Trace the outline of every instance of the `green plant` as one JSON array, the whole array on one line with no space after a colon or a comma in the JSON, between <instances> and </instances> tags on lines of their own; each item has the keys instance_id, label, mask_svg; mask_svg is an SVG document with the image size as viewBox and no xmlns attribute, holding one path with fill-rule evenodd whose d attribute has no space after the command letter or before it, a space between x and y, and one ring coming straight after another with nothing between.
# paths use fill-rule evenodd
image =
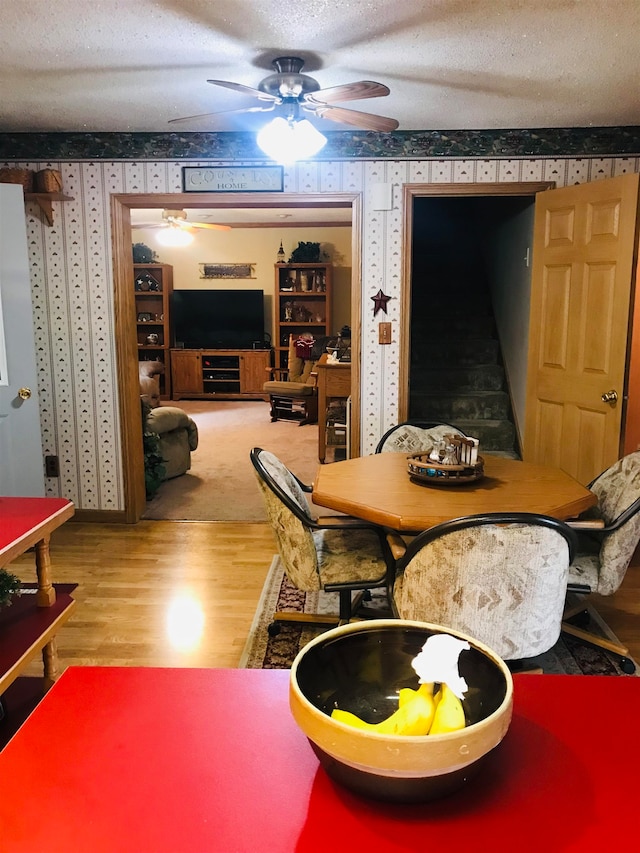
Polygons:
<instances>
[{"instance_id":1,"label":"green plant","mask_svg":"<svg viewBox=\"0 0 640 853\"><path fill-rule=\"evenodd\" d=\"M147 429L147 418L152 408L148 400L141 397L141 410L143 429L143 451L146 498L150 500L158 489L165 478L166 472L165 461L160 452L160 436L156 433Z\"/></svg>"},{"instance_id":2,"label":"green plant","mask_svg":"<svg viewBox=\"0 0 640 853\"><path fill-rule=\"evenodd\" d=\"M0 569L0 607L10 605L12 595L13 595L20 590L21 582L19 578L4 569Z\"/></svg>"},{"instance_id":3,"label":"green plant","mask_svg":"<svg viewBox=\"0 0 640 853\"><path fill-rule=\"evenodd\" d=\"M145 487L147 500L151 499L160 486L164 479L166 472L165 461L160 453L159 448L160 438L157 433L144 431L143 436L144 470L145 474Z\"/></svg>"},{"instance_id":4,"label":"green plant","mask_svg":"<svg viewBox=\"0 0 640 853\"><path fill-rule=\"evenodd\" d=\"M290 258L289 263L311 263L318 262L320 257L320 243L310 242L299 242L297 248L293 250Z\"/></svg>"},{"instance_id":5,"label":"green plant","mask_svg":"<svg viewBox=\"0 0 640 853\"><path fill-rule=\"evenodd\" d=\"M140 242L138 243L134 243L132 247L133 255L133 263L152 263L156 262L158 257L156 252L145 244Z\"/></svg>"}]
</instances>

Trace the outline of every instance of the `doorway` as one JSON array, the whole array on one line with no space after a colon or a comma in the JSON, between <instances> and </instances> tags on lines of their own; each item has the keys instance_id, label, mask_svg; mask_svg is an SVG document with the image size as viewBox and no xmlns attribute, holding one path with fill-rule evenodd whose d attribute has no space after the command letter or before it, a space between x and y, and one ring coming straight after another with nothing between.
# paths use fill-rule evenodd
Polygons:
<instances>
[{"instance_id":1,"label":"doorway","mask_svg":"<svg viewBox=\"0 0 640 853\"><path fill-rule=\"evenodd\" d=\"M133 265L131 249L131 209L183 206L197 209L228 208L263 208L342 207L350 210L352 226L352 286L351 307L352 329L352 372L354 411L352 422L352 445L356 451L359 443L359 361L361 284L360 259L360 194L310 194L306 195L266 193L239 195L229 194L177 194L114 195L111 199L114 268L115 323L118 371L125 506L125 520L131 524L140 520L145 509L144 468L140 436L140 412L135 325L135 311L133 303Z\"/></svg>"},{"instance_id":2,"label":"doorway","mask_svg":"<svg viewBox=\"0 0 640 853\"><path fill-rule=\"evenodd\" d=\"M527 347L520 330L527 327L530 272L528 248L532 245L533 211L536 193L554 187L552 183L531 183L464 185L405 185L404 267L402 281L403 316L411 319L402 327L400 343L400 378L399 419L418 418L458 423L473 435L480 433L482 445L509 453L518 451L518 428L524 417L524 386L526 378ZM485 317L474 318L485 306L483 300L488 301L502 352L489 355L490 369L486 379L497 390L476 392L473 388L483 370L478 363L471 377L458 380L453 363L458 356L472 360L471 337L484 351L498 344L480 336ZM461 315L466 326L460 333L461 345L457 349L454 335L442 329L451 313ZM436 355L441 359L440 376L424 369L425 355L419 349L432 348L426 359L430 366ZM466 383L461 394L454 394L453 380ZM497 375L504 370L503 360L508 365L508 378ZM468 356L458 351L462 346L470 348ZM420 387L424 381L431 383L431 388ZM424 406L430 406L428 417Z\"/></svg>"}]
</instances>

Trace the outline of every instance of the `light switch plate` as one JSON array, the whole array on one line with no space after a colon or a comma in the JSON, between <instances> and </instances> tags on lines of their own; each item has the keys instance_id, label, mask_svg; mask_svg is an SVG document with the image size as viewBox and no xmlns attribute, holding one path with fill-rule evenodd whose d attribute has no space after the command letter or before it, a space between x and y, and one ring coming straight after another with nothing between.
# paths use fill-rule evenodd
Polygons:
<instances>
[{"instance_id":1,"label":"light switch plate","mask_svg":"<svg viewBox=\"0 0 640 853\"><path fill-rule=\"evenodd\" d=\"M391 322L379 322L379 344L390 344L392 332L391 331Z\"/></svg>"}]
</instances>

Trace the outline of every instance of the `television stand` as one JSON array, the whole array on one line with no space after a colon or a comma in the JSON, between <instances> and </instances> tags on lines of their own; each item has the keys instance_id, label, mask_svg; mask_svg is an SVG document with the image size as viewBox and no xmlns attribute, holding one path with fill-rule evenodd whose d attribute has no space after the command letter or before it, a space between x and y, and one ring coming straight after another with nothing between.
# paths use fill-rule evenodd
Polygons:
<instances>
[{"instance_id":1,"label":"television stand","mask_svg":"<svg viewBox=\"0 0 640 853\"><path fill-rule=\"evenodd\" d=\"M172 396L174 400L186 399L268 399L268 394L263 393L263 385L268 378L267 369L271 366L272 354L270 349L171 349Z\"/></svg>"}]
</instances>

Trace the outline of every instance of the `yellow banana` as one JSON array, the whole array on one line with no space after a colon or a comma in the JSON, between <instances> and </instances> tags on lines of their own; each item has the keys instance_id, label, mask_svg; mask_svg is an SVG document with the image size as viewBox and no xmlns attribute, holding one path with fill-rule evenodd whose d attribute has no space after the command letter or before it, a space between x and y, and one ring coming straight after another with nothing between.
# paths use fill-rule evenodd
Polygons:
<instances>
[{"instance_id":1,"label":"yellow banana","mask_svg":"<svg viewBox=\"0 0 640 853\"><path fill-rule=\"evenodd\" d=\"M407 735L426 735L429 731L433 720L435 707L433 699L428 690L423 690L411 691L413 696L407 698L406 694L402 705L391 716L377 724L371 724L364 721L356 715L339 709L334 709L331 714L332 718L357 728L365 729L384 734Z\"/></svg>"},{"instance_id":2,"label":"yellow banana","mask_svg":"<svg viewBox=\"0 0 640 853\"><path fill-rule=\"evenodd\" d=\"M376 730L376 725L368 723L360 718L356 715L350 712L336 708L332 711L331 716L332 718L356 728Z\"/></svg>"},{"instance_id":3,"label":"yellow banana","mask_svg":"<svg viewBox=\"0 0 640 853\"><path fill-rule=\"evenodd\" d=\"M435 711L429 734L440 734L455 731L464 728L466 724L463 707L459 699L451 690L445 682L440 687L439 699Z\"/></svg>"},{"instance_id":4,"label":"yellow banana","mask_svg":"<svg viewBox=\"0 0 640 853\"><path fill-rule=\"evenodd\" d=\"M399 707L401 707L405 704L413 699L417 695L421 694L428 697L433 697L433 683L425 683L420 685L417 690L410 688L402 688L399 692Z\"/></svg>"}]
</instances>

